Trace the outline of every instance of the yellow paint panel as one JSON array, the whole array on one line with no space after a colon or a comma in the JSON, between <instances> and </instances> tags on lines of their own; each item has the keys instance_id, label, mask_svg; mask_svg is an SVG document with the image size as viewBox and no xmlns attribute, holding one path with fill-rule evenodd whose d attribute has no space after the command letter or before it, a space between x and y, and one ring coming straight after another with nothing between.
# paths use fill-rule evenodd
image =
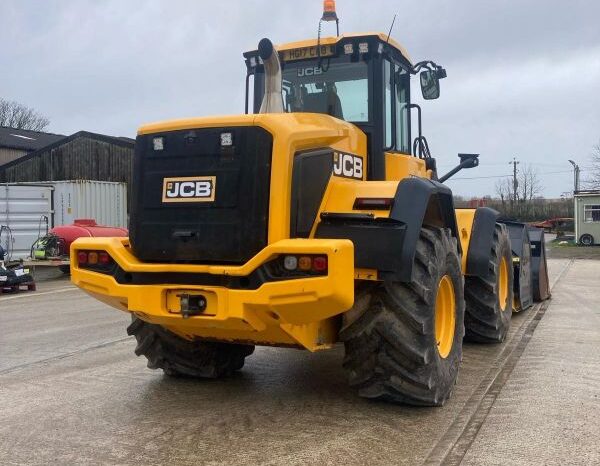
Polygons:
<instances>
[{"instance_id":1,"label":"yellow paint panel","mask_svg":"<svg viewBox=\"0 0 600 466\"><path fill-rule=\"evenodd\" d=\"M354 276L356 280L368 280L377 281L378 279L378 270L374 269L357 268L356 267Z\"/></svg>"},{"instance_id":2,"label":"yellow paint panel","mask_svg":"<svg viewBox=\"0 0 600 466\"><path fill-rule=\"evenodd\" d=\"M462 271L464 276L466 270L466 266L468 253L468 249L471 237L475 213L475 209L456 209L455 211L461 246L463 254L462 259Z\"/></svg>"},{"instance_id":3,"label":"yellow paint panel","mask_svg":"<svg viewBox=\"0 0 600 466\"><path fill-rule=\"evenodd\" d=\"M354 249L351 241L322 239L287 239L268 246L247 263L240 266L218 266L179 264L153 264L139 261L128 251L126 238L81 238L73 243L71 250L71 278L73 283L102 301L118 309L133 312L143 320L177 330L180 335L243 341L276 345L300 345L310 350L322 349L335 343L336 332L332 331L334 323L327 321L352 307L354 298ZM81 250L106 250L125 272L180 272L213 273L224 275L247 275L268 260L279 254L327 254L329 275L268 282L256 289L230 289L222 287L168 284L136 285L117 283L112 276L77 267L77 251ZM204 294L208 299L209 312L184 319L178 312L177 294Z\"/></svg>"},{"instance_id":4,"label":"yellow paint panel","mask_svg":"<svg viewBox=\"0 0 600 466\"><path fill-rule=\"evenodd\" d=\"M354 201L358 197L376 197L393 198L397 189L398 181L355 181L339 178L332 178L327 188L321 208L321 211L329 212L354 213L368 213L372 214L376 217L389 217L389 211L383 210L353 210Z\"/></svg>"},{"instance_id":5,"label":"yellow paint panel","mask_svg":"<svg viewBox=\"0 0 600 466\"><path fill-rule=\"evenodd\" d=\"M327 45L336 44L340 41L351 38L355 39L375 37L384 42L388 42L389 45L396 49L412 64L411 60L405 48L392 37L388 38L387 34L380 32L367 32L363 33L346 33L337 37L333 36L325 37L321 37L319 42L317 38L303 40L281 44L274 47L279 51L283 51L300 48L313 47L318 44L323 45Z\"/></svg>"},{"instance_id":6,"label":"yellow paint panel","mask_svg":"<svg viewBox=\"0 0 600 466\"><path fill-rule=\"evenodd\" d=\"M425 161L419 158L410 155L395 153L385 153L386 171L386 180L401 180L408 177L413 176L429 178L426 168Z\"/></svg>"}]
</instances>

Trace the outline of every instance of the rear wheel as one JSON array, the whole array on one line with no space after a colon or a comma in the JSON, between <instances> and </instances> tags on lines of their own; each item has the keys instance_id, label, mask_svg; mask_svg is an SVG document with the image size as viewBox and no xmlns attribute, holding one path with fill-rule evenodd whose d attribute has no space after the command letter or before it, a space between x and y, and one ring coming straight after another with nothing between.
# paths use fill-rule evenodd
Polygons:
<instances>
[{"instance_id":1,"label":"rear wheel","mask_svg":"<svg viewBox=\"0 0 600 466\"><path fill-rule=\"evenodd\" d=\"M592 235L588 234L582 234L579 241L582 245L586 246L590 246L594 245L594 239Z\"/></svg>"},{"instance_id":2,"label":"rear wheel","mask_svg":"<svg viewBox=\"0 0 600 466\"><path fill-rule=\"evenodd\" d=\"M514 295L513 286L513 273L511 244L506 228L502 225L496 224L489 262L488 273L485 277L465 277L465 298L466 302L465 325L465 335L468 340L484 343L502 342L505 338L510 327Z\"/></svg>"},{"instance_id":3,"label":"rear wheel","mask_svg":"<svg viewBox=\"0 0 600 466\"><path fill-rule=\"evenodd\" d=\"M346 351L344 366L348 373L350 385L358 389L359 395L363 397L424 406L440 406L447 400L455 384L462 355L462 348L464 308L463 284L456 242L447 229L423 228L417 246L413 267L413 277L411 283L389 282L361 285L357 289L354 307L344 315L344 324L340 336L344 342Z\"/></svg>"},{"instance_id":4,"label":"rear wheel","mask_svg":"<svg viewBox=\"0 0 600 466\"><path fill-rule=\"evenodd\" d=\"M198 340L187 340L180 337L160 326L145 322L134 316L132 321L127 330L128 335L134 335L138 343L134 353L138 356L143 355L149 360L147 366L152 369L162 369L166 375L175 376L186 376L202 378L217 378L229 375L243 367L245 360L254 350L254 346L250 345L233 344Z\"/></svg>"}]
</instances>

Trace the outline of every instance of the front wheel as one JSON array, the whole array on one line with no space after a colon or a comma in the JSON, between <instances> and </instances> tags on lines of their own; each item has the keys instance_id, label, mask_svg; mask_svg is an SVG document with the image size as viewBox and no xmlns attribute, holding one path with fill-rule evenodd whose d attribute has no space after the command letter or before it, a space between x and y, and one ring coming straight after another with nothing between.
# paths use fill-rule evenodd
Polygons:
<instances>
[{"instance_id":1,"label":"front wheel","mask_svg":"<svg viewBox=\"0 0 600 466\"><path fill-rule=\"evenodd\" d=\"M447 229L425 227L421 231L414 258L412 280L408 283L389 281L377 284L362 285L357 289L354 307L344 315L344 325L339 335L345 344L344 367L348 373L350 386L357 388L362 397L422 406L441 406L448 399L455 384L462 355L462 349L464 309L463 282L456 242Z\"/></svg>"},{"instance_id":2,"label":"front wheel","mask_svg":"<svg viewBox=\"0 0 600 466\"><path fill-rule=\"evenodd\" d=\"M588 234L582 234L579 241L581 245L586 246L590 246L594 245L594 239L592 235Z\"/></svg>"},{"instance_id":3,"label":"front wheel","mask_svg":"<svg viewBox=\"0 0 600 466\"><path fill-rule=\"evenodd\" d=\"M465 289L466 309L465 320L466 338L471 341L482 343L496 343L504 341L510 327L513 305L513 272L511 244L505 225L496 224L491 248L487 274L483 277L465 277Z\"/></svg>"}]
</instances>

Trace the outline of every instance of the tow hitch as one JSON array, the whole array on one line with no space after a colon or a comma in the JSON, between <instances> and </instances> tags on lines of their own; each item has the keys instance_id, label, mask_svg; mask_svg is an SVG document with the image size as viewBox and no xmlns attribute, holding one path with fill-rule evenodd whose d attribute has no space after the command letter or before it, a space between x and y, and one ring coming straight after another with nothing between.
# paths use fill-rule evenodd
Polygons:
<instances>
[{"instance_id":1,"label":"tow hitch","mask_svg":"<svg viewBox=\"0 0 600 466\"><path fill-rule=\"evenodd\" d=\"M185 320L191 316L202 314L206 310L207 304L206 298L202 295L192 295L185 293L180 295L180 307L182 316Z\"/></svg>"}]
</instances>

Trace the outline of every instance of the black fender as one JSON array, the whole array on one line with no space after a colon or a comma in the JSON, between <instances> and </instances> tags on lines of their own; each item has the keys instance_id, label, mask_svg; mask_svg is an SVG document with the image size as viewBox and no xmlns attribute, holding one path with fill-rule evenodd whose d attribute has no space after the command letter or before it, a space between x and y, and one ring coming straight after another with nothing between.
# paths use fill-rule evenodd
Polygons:
<instances>
[{"instance_id":1,"label":"black fender","mask_svg":"<svg viewBox=\"0 0 600 466\"><path fill-rule=\"evenodd\" d=\"M406 230L400 256L401 269L397 271L392 279L405 282L411 281L412 275L412 267L416 248L422 226L426 225L443 228L449 228L457 241L458 253L461 254L461 248L458 233L452 193L448 187L438 182L422 178L404 178L398 185L389 218L399 221L406 225Z\"/></svg>"},{"instance_id":2,"label":"black fender","mask_svg":"<svg viewBox=\"0 0 600 466\"><path fill-rule=\"evenodd\" d=\"M426 225L450 229L454 237L459 238L451 190L441 183L422 178L405 178L398 183L389 217L385 218L375 218L367 214L323 212L315 233L315 238L340 238L349 239L354 243L355 259L355 268L377 269L379 278L383 280L410 282L412 278L412 270L416 247L422 226ZM459 240L457 242L458 253L461 253Z\"/></svg>"},{"instance_id":3,"label":"black fender","mask_svg":"<svg viewBox=\"0 0 600 466\"><path fill-rule=\"evenodd\" d=\"M488 274L489 263L495 227L499 214L496 210L486 207L478 207L475 212L473 224L468 249L465 275L484 277Z\"/></svg>"}]
</instances>

